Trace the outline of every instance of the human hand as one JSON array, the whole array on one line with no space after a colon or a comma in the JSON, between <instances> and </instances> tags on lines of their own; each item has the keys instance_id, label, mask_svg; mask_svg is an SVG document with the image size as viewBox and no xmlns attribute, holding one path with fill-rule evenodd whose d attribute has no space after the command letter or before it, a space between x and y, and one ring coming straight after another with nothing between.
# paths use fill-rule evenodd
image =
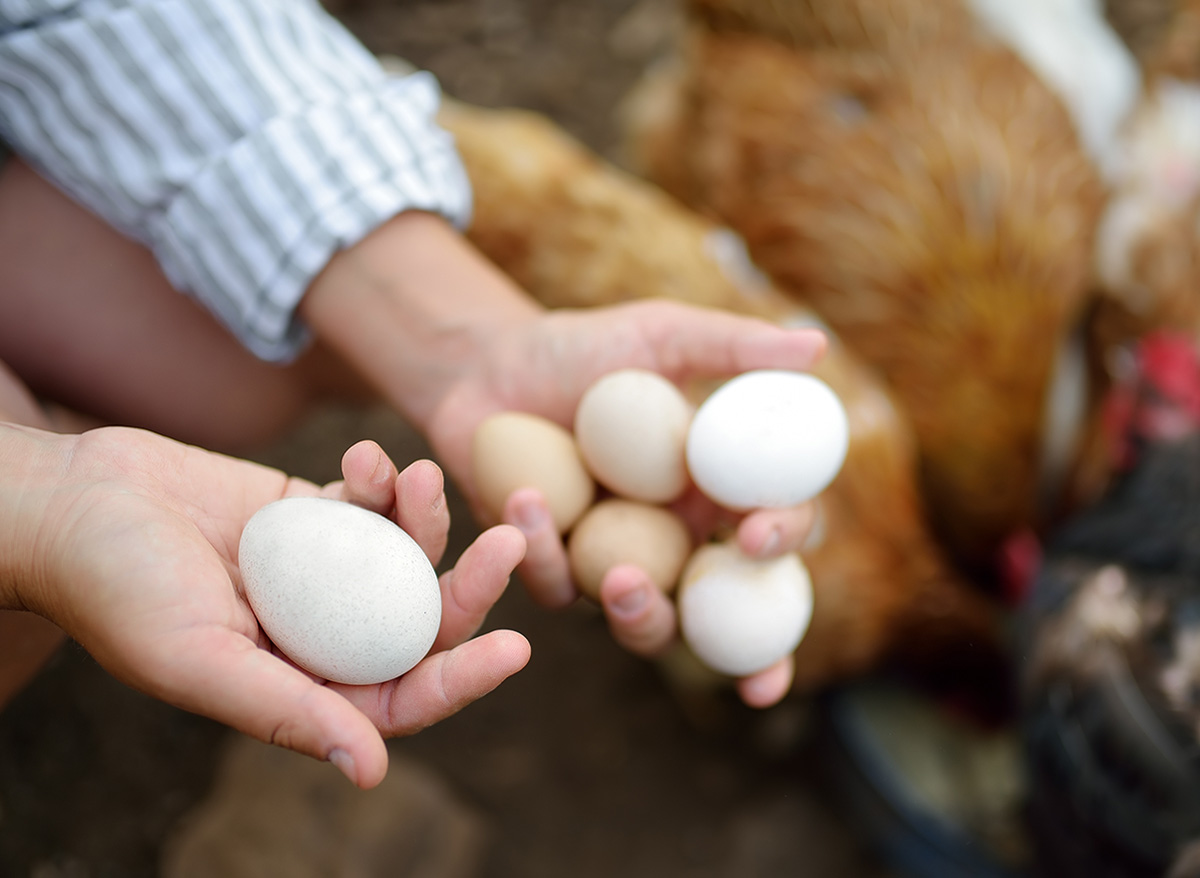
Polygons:
<instances>
[{"instance_id":1,"label":"human hand","mask_svg":"<svg viewBox=\"0 0 1200 878\"><path fill-rule=\"evenodd\" d=\"M482 521L488 519L474 491L469 452L474 431L487 416L503 410L527 411L569 427L581 395L600 376L621 367L647 367L682 386L694 380L721 379L761 367L805 371L824 352L825 336L815 329L789 329L750 317L663 300L643 300L588 310L546 310L538 305L440 218L409 210L335 257L310 287L299 312L321 338L413 423L425 436ZM510 497L502 519L521 528L528 547L518 573L535 599L550 607L565 606L576 598L563 544L538 493L521 491ZM678 634L673 607L643 576L613 571L601 594L614 637L632 652L649 656L666 649ZM769 557L799 548L814 518L811 504L790 510L757 510L739 520L695 495L680 505L698 539L708 536L720 521L736 525L738 545L752 556ZM743 699L754 706L767 706L782 698L790 686L793 668L790 659L738 683Z\"/></svg>"},{"instance_id":2,"label":"human hand","mask_svg":"<svg viewBox=\"0 0 1200 878\"><path fill-rule=\"evenodd\" d=\"M439 455L470 495L469 448L472 432L487 415L505 409L530 411L569 427L581 395L598 377L614 369L633 366L654 370L682 386L693 380L721 378L758 368L807 369L824 350L824 337L814 330L788 330L750 318L663 301L644 301L594 310L549 312L529 323L517 325L494 343L487 362L449 394L431 423L429 435ZM608 572L599 596L614 638L629 651L648 657L663 652L679 635L674 603L637 567L625 565ZM698 542L721 530L735 530L737 543L749 556L767 558L799 549L815 518L811 502L791 509L757 510L741 516L719 508L693 488L672 507L684 517ZM502 518L523 530L529 547L518 572L535 600L549 607L566 606L579 595L570 575L563 541L554 527L544 499L536 489L521 489L509 497ZM764 707L779 701L790 688L794 667L790 656L762 672L737 681L738 692L747 704ZM475 501L478 515L487 515Z\"/></svg>"},{"instance_id":3,"label":"human hand","mask_svg":"<svg viewBox=\"0 0 1200 878\"><path fill-rule=\"evenodd\" d=\"M441 579L444 615L432 652L406 675L383 684L360 687L329 683L302 671L278 654L257 623L240 586L236 552L243 525L261 506L285 496L321 494L355 503L391 518L412 536L436 565L445 549L449 522L440 469L422 460L399 472L374 442L358 443L343 457L344 480L322 488L262 466L186 446L143 431L110 427L71 437L0 424L0 458L20 459L23 466L0 470L0 496L13 499L0 506L0 606L32 610L56 622L119 680L168 703L218 720L255 737L333 762L359 787L374 787L387 771L386 737L410 734L451 715L523 667L529 657L529 643L514 631L494 631L470 640L523 556L524 541L517 530L502 525L484 532Z\"/></svg>"}]
</instances>

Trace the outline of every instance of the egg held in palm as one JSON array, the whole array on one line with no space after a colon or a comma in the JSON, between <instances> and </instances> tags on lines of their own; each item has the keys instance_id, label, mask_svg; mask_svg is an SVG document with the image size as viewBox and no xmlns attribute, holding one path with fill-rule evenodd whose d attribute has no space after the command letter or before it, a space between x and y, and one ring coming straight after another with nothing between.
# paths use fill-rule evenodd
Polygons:
<instances>
[{"instance_id":1,"label":"egg held in palm","mask_svg":"<svg viewBox=\"0 0 1200 878\"><path fill-rule=\"evenodd\" d=\"M647 369L626 368L607 373L590 386L581 398L574 419L574 434L585 464L596 480L619 496L648 503L666 503L677 499L689 485L684 450L693 408L678 388L664 376Z\"/></svg>"},{"instance_id":2,"label":"egg held in palm","mask_svg":"<svg viewBox=\"0 0 1200 878\"><path fill-rule=\"evenodd\" d=\"M732 544L715 543L700 547L693 555L683 573L676 600L682 637L697 658L711 669L732 676L745 676L762 671L791 654L802 640L812 616L813 592L809 573L796 553L765 560L751 559Z\"/></svg>"},{"instance_id":3,"label":"egg held in palm","mask_svg":"<svg viewBox=\"0 0 1200 878\"><path fill-rule=\"evenodd\" d=\"M631 564L641 568L658 589L669 594L673 592L692 547L691 535L683 519L670 509L620 498L607 498L594 505L577 523L567 542L567 555L571 573L582 594L599 603L602 583L609 570L618 565Z\"/></svg>"},{"instance_id":4,"label":"egg held in palm","mask_svg":"<svg viewBox=\"0 0 1200 878\"><path fill-rule=\"evenodd\" d=\"M738 375L716 389L699 407L692 420L686 443L686 460L691 477L701 492L720 505L735 511L790 507L810 499L826 488L840 470L849 446L849 426L846 411L830 386L809 374L776 370L757 370Z\"/></svg>"},{"instance_id":5,"label":"egg held in palm","mask_svg":"<svg viewBox=\"0 0 1200 878\"><path fill-rule=\"evenodd\" d=\"M441 624L441 595L436 571L420 547L406 532L384 516L345 502L319 497L295 497L276 501L260 509L244 527L239 547L239 565L246 596L265 633L284 655L309 672L330 681L358 685L381 683L406 673L430 652Z\"/></svg>"},{"instance_id":6,"label":"egg held in palm","mask_svg":"<svg viewBox=\"0 0 1200 878\"><path fill-rule=\"evenodd\" d=\"M502 411L490 416L482 422L473 435L471 450L474 483L482 503L496 519L502 518L505 504L512 493L520 488L536 488L544 497L558 533L566 533L592 503L596 489L594 480L586 468L572 433L561 425L540 416L520 411Z\"/></svg>"}]
</instances>

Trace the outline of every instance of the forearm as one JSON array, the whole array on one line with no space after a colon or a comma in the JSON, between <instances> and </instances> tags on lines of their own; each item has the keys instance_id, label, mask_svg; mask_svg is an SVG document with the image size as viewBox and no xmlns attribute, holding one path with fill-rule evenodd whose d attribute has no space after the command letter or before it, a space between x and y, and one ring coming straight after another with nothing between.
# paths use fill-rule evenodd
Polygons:
<instances>
[{"instance_id":1,"label":"forearm","mask_svg":"<svg viewBox=\"0 0 1200 878\"><path fill-rule=\"evenodd\" d=\"M301 303L300 314L316 334L348 360L391 403L418 429L427 433L432 419L454 384L483 364L486 350L508 329L536 319L543 309L481 255L444 219L424 212L409 211L394 218L353 247L338 254L312 284Z\"/></svg>"}]
</instances>

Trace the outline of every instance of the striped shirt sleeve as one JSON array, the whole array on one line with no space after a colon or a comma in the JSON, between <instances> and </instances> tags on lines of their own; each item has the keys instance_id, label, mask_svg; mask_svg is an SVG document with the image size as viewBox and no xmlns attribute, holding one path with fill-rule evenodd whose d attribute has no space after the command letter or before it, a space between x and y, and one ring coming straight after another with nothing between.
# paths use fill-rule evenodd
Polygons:
<instances>
[{"instance_id":1,"label":"striped shirt sleeve","mask_svg":"<svg viewBox=\"0 0 1200 878\"><path fill-rule=\"evenodd\" d=\"M434 122L441 94L429 73L388 77L372 55L313 0L0 0L0 136L58 186L127 235L150 247L172 284L202 301L249 349L264 359L283 361L296 356L309 335L294 313L308 285L336 251L354 243L390 217L409 208L435 211L462 227L470 212L470 187L450 136Z\"/></svg>"}]
</instances>

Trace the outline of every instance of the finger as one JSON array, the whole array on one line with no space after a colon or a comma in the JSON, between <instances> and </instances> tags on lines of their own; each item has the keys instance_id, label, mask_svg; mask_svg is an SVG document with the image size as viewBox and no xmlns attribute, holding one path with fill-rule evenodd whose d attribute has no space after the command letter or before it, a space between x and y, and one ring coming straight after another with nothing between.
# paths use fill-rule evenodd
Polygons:
<instances>
[{"instance_id":1,"label":"finger","mask_svg":"<svg viewBox=\"0 0 1200 878\"><path fill-rule=\"evenodd\" d=\"M601 585L600 598L614 640L629 652L645 657L651 657L661 652L676 639L677 631L677 617L673 602L660 590L640 568L632 565L620 565L608 571Z\"/></svg>"},{"instance_id":2,"label":"finger","mask_svg":"<svg viewBox=\"0 0 1200 878\"><path fill-rule=\"evenodd\" d=\"M756 674L739 679L736 684L737 690L744 703L751 707L760 708L770 707L782 700L791 687L795 666L793 656L789 655L768 668Z\"/></svg>"},{"instance_id":3,"label":"finger","mask_svg":"<svg viewBox=\"0 0 1200 878\"><path fill-rule=\"evenodd\" d=\"M548 507L540 491L530 488L522 488L512 493L506 502L503 512L503 520L517 527L525 537L526 551L518 572L529 593L538 604L550 608L560 608L570 605L579 595L571 576L565 549L561 536L556 529Z\"/></svg>"},{"instance_id":4,"label":"finger","mask_svg":"<svg viewBox=\"0 0 1200 878\"><path fill-rule=\"evenodd\" d=\"M731 375L754 369L772 368L798 370L810 369L824 353L827 343L824 333L812 327L787 328L756 318L733 314L725 310L688 307L672 302L634 303L641 307L658 309L649 323L650 342L657 355L661 372L677 380L696 375Z\"/></svg>"},{"instance_id":5,"label":"finger","mask_svg":"<svg viewBox=\"0 0 1200 878\"><path fill-rule=\"evenodd\" d=\"M690 485L682 496L670 504L669 508L680 516L687 523L695 543L702 543L712 538L725 539L732 535L742 515L717 505L694 485Z\"/></svg>"},{"instance_id":6,"label":"finger","mask_svg":"<svg viewBox=\"0 0 1200 878\"><path fill-rule=\"evenodd\" d=\"M150 682L145 689L172 704L215 720L261 740L332 762L355 784L365 789L377 785L386 774L388 757L384 742L371 720L342 697L229 629L205 627L171 640L171 661L159 663L166 678Z\"/></svg>"},{"instance_id":7,"label":"finger","mask_svg":"<svg viewBox=\"0 0 1200 878\"><path fill-rule=\"evenodd\" d=\"M349 448L342 457L341 465L344 481L341 485L341 499L383 515L390 515L395 503L394 484L397 473L395 465L379 445L372 440L362 440Z\"/></svg>"},{"instance_id":8,"label":"finger","mask_svg":"<svg viewBox=\"0 0 1200 878\"><path fill-rule=\"evenodd\" d=\"M816 503L809 502L788 509L767 509L757 510L747 515L740 523L737 530L737 543L742 552L752 558L769 558L800 550L805 546L816 519Z\"/></svg>"},{"instance_id":9,"label":"finger","mask_svg":"<svg viewBox=\"0 0 1200 878\"><path fill-rule=\"evenodd\" d=\"M413 537L434 565L440 564L449 539L450 515L444 491L444 476L440 468L430 460L418 460L411 464L395 477L394 492L397 524Z\"/></svg>"},{"instance_id":10,"label":"finger","mask_svg":"<svg viewBox=\"0 0 1200 878\"><path fill-rule=\"evenodd\" d=\"M432 654L406 674L396 680L378 687L336 687L388 737L413 734L456 713L467 705L492 691L502 682L525 666L530 656L530 645L522 635L514 631L497 630L471 640L451 650Z\"/></svg>"},{"instance_id":11,"label":"finger","mask_svg":"<svg viewBox=\"0 0 1200 878\"><path fill-rule=\"evenodd\" d=\"M458 645L476 632L495 603L506 589L510 576L525 553L525 539L517 529L507 525L499 525L485 531L465 550L453 569L441 576L442 600L442 621L432 650L438 651Z\"/></svg>"}]
</instances>

